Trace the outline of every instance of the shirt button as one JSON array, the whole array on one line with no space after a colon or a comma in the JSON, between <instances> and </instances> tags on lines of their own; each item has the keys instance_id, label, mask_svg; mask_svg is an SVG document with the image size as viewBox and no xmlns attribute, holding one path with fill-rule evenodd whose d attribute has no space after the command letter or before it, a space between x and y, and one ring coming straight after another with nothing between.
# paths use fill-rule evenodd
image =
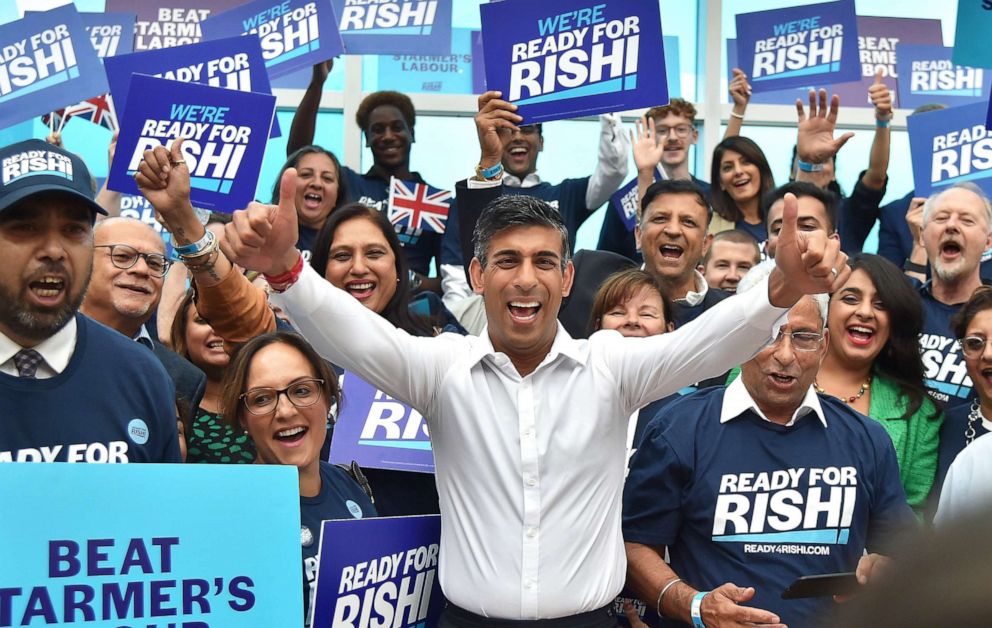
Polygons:
<instances>
[{"instance_id":1,"label":"shirt button","mask_svg":"<svg viewBox=\"0 0 992 628\"><path fill-rule=\"evenodd\" d=\"M537 535L537 531L536 528L532 527L528 528L526 533L529 538L533 538Z\"/></svg>"},{"instance_id":2,"label":"shirt button","mask_svg":"<svg viewBox=\"0 0 992 628\"><path fill-rule=\"evenodd\" d=\"M525 583L526 588L531 589L533 589L535 585L535 581L531 579L528 579Z\"/></svg>"},{"instance_id":3,"label":"shirt button","mask_svg":"<svg viewBox=\"0 0 992 628\"><path fill-rule=\"evenodd\" d=\"M531 477L527 479L527 485L532 487L536 486L537 482L535 478Z\"/></svg>"}]
</instances>

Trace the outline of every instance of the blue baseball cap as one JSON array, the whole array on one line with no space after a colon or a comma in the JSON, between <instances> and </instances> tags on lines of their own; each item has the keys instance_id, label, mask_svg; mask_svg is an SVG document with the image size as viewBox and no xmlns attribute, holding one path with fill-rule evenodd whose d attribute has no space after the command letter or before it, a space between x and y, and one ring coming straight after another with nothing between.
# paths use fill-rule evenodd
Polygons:
<instances>
[{"instance_id":1,"label":"blue baseball cap","mask_svg":"<svg viewBox=\"0 0 992 628\"><path fill-rule=\"evenodd\" d=\"M91 176L83 160L77 155L62 148L38 139L31 139L0 148L0 213L21 200L40 193L54 191L66 193L82 200L96 213L107 215L106 211L95 202Z\"/></svg>"}]
</instances>

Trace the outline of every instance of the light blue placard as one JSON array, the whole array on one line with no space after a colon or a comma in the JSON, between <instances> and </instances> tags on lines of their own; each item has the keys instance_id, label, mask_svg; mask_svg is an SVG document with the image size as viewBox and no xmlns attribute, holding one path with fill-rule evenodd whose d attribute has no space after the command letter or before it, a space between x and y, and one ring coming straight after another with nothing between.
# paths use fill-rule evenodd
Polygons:
<instances>
[{"instance_id":1,"label":"light blue placard","mask_svg":"<svg viewBox=\"0 0 992 628\"><path fill-rule=\"evenodd\" d=\"M959 65L980 68L992 68L992 49L988 44L989 33L992 32L992 3L988 0L959 0L955 36L955 44L952 58L953 62Z\"/></svg>"},{"instance_id":2,"label":"light blue placard","mask_svg":"<svg viewBox=\"0 0 992 628\"><path fill-rule=\"evenodd\" d=\"M391 89L403 92L429 92L453 94L473 94L473 80L472 29L452 29L451 49L448 55L378 55L378 69L380 81Z\"/></svg>"},{"instance_id":3,"label":"light blue placard","mask_svg":"<svg viewBox=\"0 0 992 628\"><path fill-rule=\"evenodd\" d=\"M303 613L298 473L294 467L267 465L124 465L34 464L0 464L0 557L0 622L7 626L80 625L95 628L144 628L149 625L194 628L264 628L301 626ZM119 590L123 596L115 601L111 598Z\"/></svg>"}]
</instances>

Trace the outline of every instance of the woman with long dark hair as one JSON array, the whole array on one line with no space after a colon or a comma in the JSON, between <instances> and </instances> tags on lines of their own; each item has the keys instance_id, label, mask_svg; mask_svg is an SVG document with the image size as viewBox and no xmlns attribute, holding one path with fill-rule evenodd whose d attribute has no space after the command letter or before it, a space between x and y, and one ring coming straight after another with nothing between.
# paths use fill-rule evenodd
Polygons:
<instances>
[{"instance_id":1,"label":"woman with long dark hair","mask_svg":"<svg viewBox=\"0 0 992 628\"><path fill-rule=\"evenodd\" d=\"M349 196L346 180L341 177L341 166L336 156L322 147L314 145L306 145L290 154L280 170L272 191L271 204L278 205L280 195L280 184L283 172L289 168L296 168L298 177L295 192L295 203L299 226L299 237L297 246L305 255L313 250L314 242L318 233L329 215L348 201Z\"/></svg>"},{"instance_id":2,"label":"woman with long dark hair","mask_svg":"<svg viewBox=\"0 0 992 628\"><path fill-rule=\"evenodd\" d=\"M924 383L924 371L919 351L918 337L922 330L923 312L919 297L901 270L887 260L877 255L861 254L848 261L853 272L848 280L831 298L828 319L829 347L814 384L818 392L835 396L859 412L880 422L889 434L895 446L901 479L909 504L920 515L935 479L942 416L926 395Z\"/></svg>"},{"instance_id":3,"label":"woman with long dark hair","mask_svg":"<svg viewBox=\"0 0 992 628\"><path fill-rule=\"evenodd\" d=\"M761 244L768 238L760 201L763 195L775 187L774 179L764 153L753 140L742 136L732 136L723 140L715 147L711 169L712 203L715 214L710 222L709 233L715 233L729 229L738 229L748 232Z\"/></svg>"}]
</instances>

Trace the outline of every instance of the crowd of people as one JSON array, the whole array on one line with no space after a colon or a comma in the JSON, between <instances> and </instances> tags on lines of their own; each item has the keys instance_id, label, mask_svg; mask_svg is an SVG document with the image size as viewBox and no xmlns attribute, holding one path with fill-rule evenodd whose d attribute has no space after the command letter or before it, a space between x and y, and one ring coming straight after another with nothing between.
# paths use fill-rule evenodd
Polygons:
<instances>
[{"instance_id":1,"label":"crowd of people","mask_svg":"<svg viewBox=\"0 0 992 628\"><path fill-rule=\"evenodd\" d=\"M480 95L476 124L481 159L459 181L438 182L456 191L444 234L392 225L387 215L390 179L424 182L409 166L417 113L406 95L387 91L368 95L355 116L375 162L364 175L344 166L314 131L329 62L317 66L292 123L285 164L270 198L203 225L192 205L182 140L146 151L134 179L172 239L172 259L159 233L139 220L120 218L120 195L95 190L85 162L55 141L28 140L0 149L5 167L0 208L0 462L144 462L293 465L298 468L306 604L318 568L315 538L324 519L441 513L440 583L448 603L439 626L609 626L646 619L616 600L623 588L665 626L829 625L836 604L830 596L785 600L781 594L799 577L850 571L868 589L901 558L892 548L921 528L946 526L992 499L992 436L992 289L984 285L982 255L992 247L992 204L979 188L966 182L885 207L892 97L879 79L869 90L877 123L866 169L845 196L833 165L850 134L836 136L839 98L811 90L807 107L799 102L791 181L777 186L760 145L745 136L750 87L743 71L733 72L731 124L714 150L709 183L691 173L690 150L698 141L694 105L681 99L648 110L628 134L617 116L602 116L595 172L551 183L537 176L537 156L545 149L541 124L527 124L498 91ZM429 423L435 474L331 465L327 460L346 370L418 411ZM573 251L579 226L602 204L609 203L597 250ZM861 251L868 231L882 220L880 256ZM632 221L624 221L624 187L637 207ZM628 180L629 153L638 171Z\"/></svg>"}]
</instances>

